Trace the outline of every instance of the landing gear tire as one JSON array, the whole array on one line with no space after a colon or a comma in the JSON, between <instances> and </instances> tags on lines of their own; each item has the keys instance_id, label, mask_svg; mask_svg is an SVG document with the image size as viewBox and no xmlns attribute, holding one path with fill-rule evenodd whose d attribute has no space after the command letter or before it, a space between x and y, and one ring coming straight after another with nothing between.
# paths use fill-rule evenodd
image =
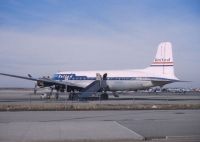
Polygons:
<instances>
[{"instance_id":1,"label":"landing gear tire","mask_svg":"<svg viewBox=\"0 0 200 142\"><path fill-rule=\"evenodd\" d=\"M71 93L69 93L69 95L68 99L71 100L73 99L73 94Z\"/></svg>"},{"instance_id":2,"label":"landing gear tire","mask_svg":"<svg viewBox=\"0 0 200 142\"><path fill-rule=\"evenodd\" d=\"M79 97L77 93L70 93L69 96L69 100L78 100Z\"/></svg>"},{"instance_id":3,"label":"landing gear tire","mask_svg":"<svg viewBox=\"0 0 200 142\"><path fill-rule=\"evenodd\" d=\"M59 95L58 91L55 95L55 99L58 100L59 96Z\"/></svg>"},{"instance_id":4,"label":"landing gear tire","mask_svg":"<svg viewBox=\"0 0 200 142\"><path fill-rule=\"evenodd\" d=\"M107 93L103 93L102 95L101 93L101 100L108 100L108 98L109 98Z\"/></svg>"}]
</instances>

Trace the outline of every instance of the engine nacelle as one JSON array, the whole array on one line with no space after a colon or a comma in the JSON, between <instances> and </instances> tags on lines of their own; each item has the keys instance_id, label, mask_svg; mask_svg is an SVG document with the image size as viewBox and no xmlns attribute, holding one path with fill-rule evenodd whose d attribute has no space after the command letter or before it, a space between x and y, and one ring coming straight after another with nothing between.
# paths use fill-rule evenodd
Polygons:
<instances>
[{"instance_id":1,"label":"engine nacelle","mask_svg":"<svg viewBox=\"0 0 200 142\"><path fill-rule=\"evenodd\" d=\"M62 85L55 85L55 88L57 91L64 92L66 88L66 86Z\"/></svg>"},{"instance_id":2,"label":"engine nacelle","mask_svg":"<svg viewBox=\"0 0 200 142\"><path fill-rule=\"evenodd\" d=\"M45 87L44 82L42 81L37 81L37 86L39 86L41 88Z\"/></svg>"},{"instance_id":3,"label":"engine nacelle","mask_svg":"<svg viewBox=\"0 0 200 142\"><path fill-rule=\"evenodd\" d=\"M39 88L54 86L52 85L54 84L43 81L37 81L37 86L41 87Z\"/></svg>"}]
</instances>

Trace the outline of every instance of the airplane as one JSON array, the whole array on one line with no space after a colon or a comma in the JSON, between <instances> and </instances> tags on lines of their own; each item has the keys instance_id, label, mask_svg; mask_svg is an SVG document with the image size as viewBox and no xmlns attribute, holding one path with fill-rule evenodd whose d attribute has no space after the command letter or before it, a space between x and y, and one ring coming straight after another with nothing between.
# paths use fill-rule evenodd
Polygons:
<instances>
[{"instance_id":1,"label":"airplane","mask_svg":"<svg viewBox=\"0 0 200 142\"><path fill-rule=\"evenodd\" d=\"M4 73L0 73L0 75L19 78L38 82L37 83L36 86L39 86L40 88L49 87L53 90L54 88L58 92L65 92L63 91L70 92L78 91L80 92L79 96L86 97L92 96L86 92L102 92L101 96L103 100L104 99L108 99L108 94L105 92L110 91L114 92L117 91L133 91L149 89L149 88L157 86L163 87L164 85L175 82L181 82L175 75L174 70L174 64L172 52L172 44L169 42L161 42L158 46L157 52L155 57L152 63L149 67L142 69L117 70L113 70L91 71L68 71L58 72L54 74L52 78L49 77L35 78L28 74L28 76L22 76ZM70 98L74 98L75 93L71 95Z\"/></svg>"}]
</instances>

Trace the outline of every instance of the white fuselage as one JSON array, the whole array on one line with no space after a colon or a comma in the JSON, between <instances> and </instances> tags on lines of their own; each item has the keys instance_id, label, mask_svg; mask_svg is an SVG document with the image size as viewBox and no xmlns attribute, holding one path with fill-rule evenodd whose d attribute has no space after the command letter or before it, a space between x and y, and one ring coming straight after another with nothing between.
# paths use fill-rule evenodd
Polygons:
<instances>
[{"instance_id":1,"label":"white fuselage","mask_svg":"<svg viewBox=\"0 0 200 142\"><path fill-rule=\"evenodd\" d=\"M175 76L174 71L174 65L172 53L172 46L170 42L163 42L159 44L156 55L151 65L148 67L144 69L136 70L126 70L104 71L77 71L59 72L54 75L53 79L55 80L64 81L72 83L76 86L84 88L90 84L95 80L96 80L96 75L97 73L101 75L107 74L106 85L107 83L108 89L108 90L113 91L123 91L140 90L149 88L155 86L162 86L166 84L178 81L180 80Z\"/></svg>"},{"instance_id":2,"label":"white fuselage","mask_svg":"<svg viewBox=\"0 0 200 142\"><path fill-rule=\"evenodd\" d=\"M170 79L162 75L156 74L156 75L147 71L144 69L142 70L130 70L110 71L75 71L59 72L55 74L53 79L56 80L64 81L72 83L79 87L85 88L87 86L93 82L96 78L96 74L98 73L102 75L103 76L106 72L107 74L107 79L106 81L108 88L109 91L130 91L147 89L151 87L156 86L163 85L163 82L161 82L161 84L154 83L149 79L152 78L163 78ZM167 82L164 83L167 84Z\"/></svg>"}]
</instances>

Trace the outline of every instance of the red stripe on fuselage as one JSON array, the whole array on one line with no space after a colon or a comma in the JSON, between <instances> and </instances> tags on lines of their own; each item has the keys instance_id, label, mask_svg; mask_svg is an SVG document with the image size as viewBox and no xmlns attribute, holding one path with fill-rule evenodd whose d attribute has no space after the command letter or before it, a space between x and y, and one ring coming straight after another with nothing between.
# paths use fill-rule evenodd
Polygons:
<instances>
[{"instance_id":1,"label":"red stripe on fuselage","mask_svg":"<svg viewBox=\"0 0 200 142\"><path fill-rule=\"evenodd\" d=\"M173 64L173 62L154 62L151 64Z\"/></svg>"}]
</instances>

